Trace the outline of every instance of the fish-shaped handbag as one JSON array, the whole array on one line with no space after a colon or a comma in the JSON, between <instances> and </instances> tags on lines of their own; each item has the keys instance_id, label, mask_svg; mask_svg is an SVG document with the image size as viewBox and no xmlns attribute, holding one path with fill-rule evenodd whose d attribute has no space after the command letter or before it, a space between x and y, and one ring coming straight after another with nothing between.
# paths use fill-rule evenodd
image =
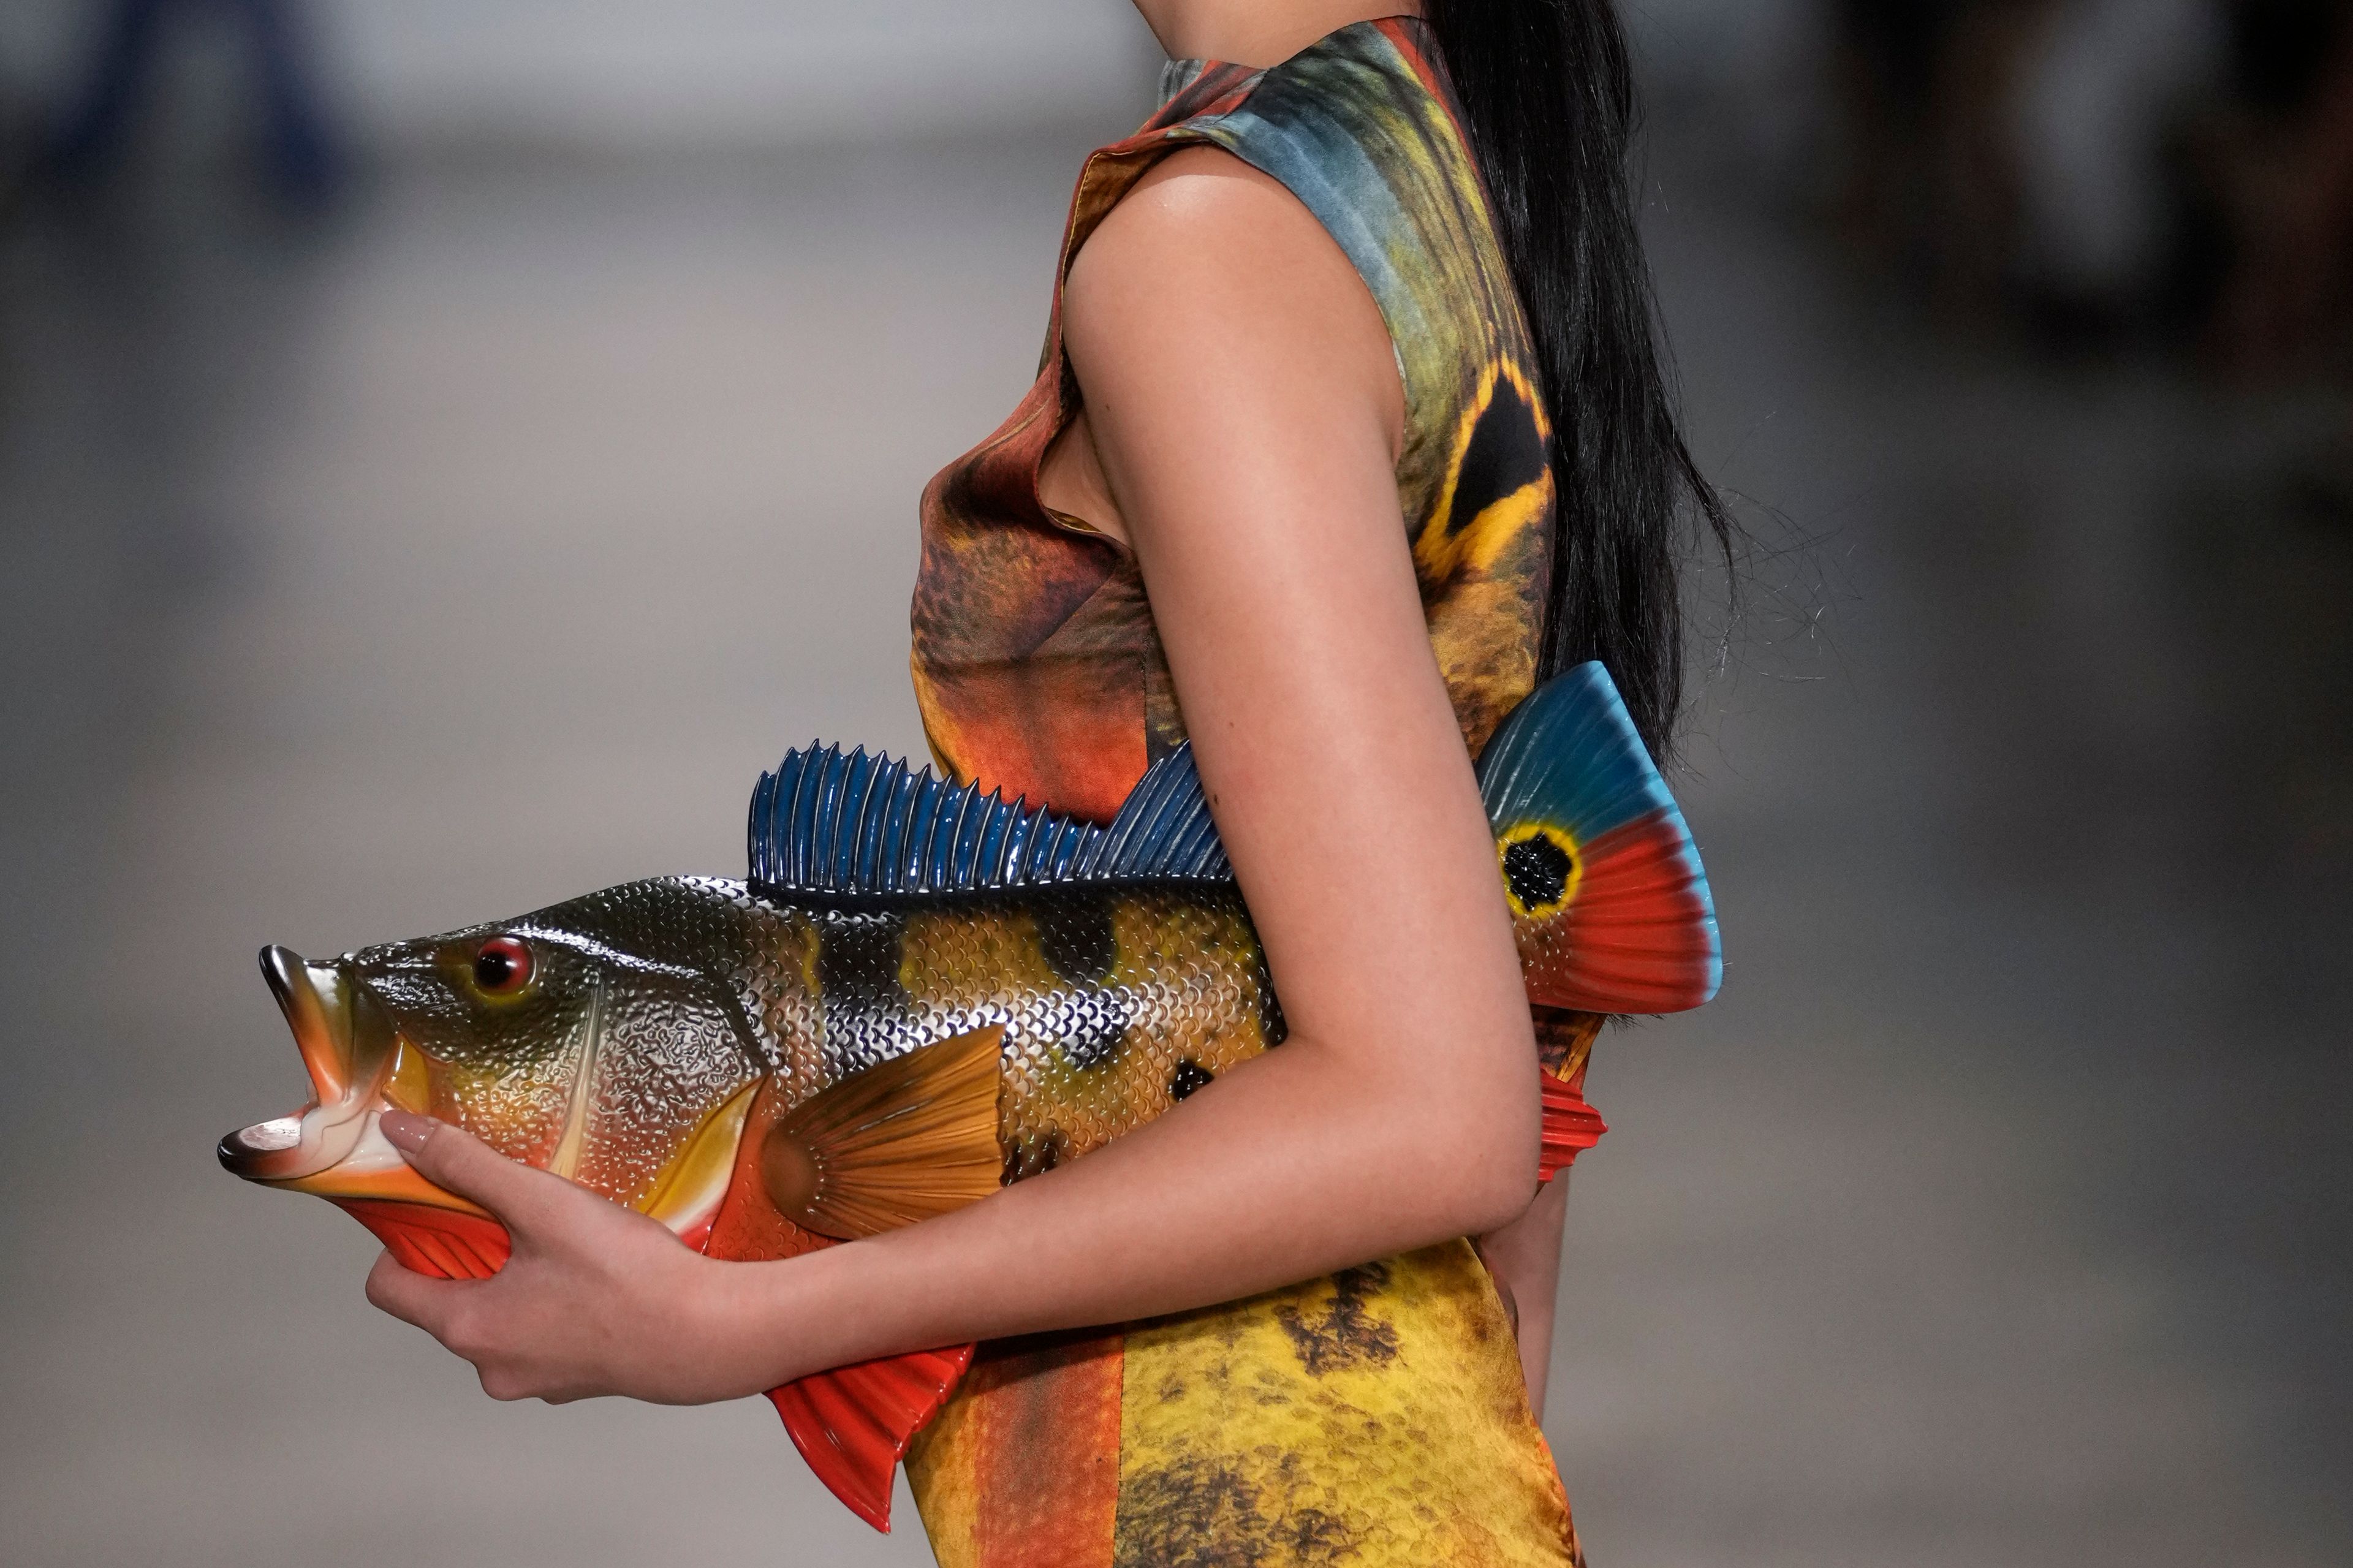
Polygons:
<instances>
[{"instance_id":1,"label":"fish-shaped handbag","mask_svg":"<svg viewBox=\"0 0 2353 1568\"><path fill-rule=\"evenodd\" d=\"M488 1278L508 1257L508 1235L491 1215L415 1173L375 1127L385 1108L427 1112L654 1218L714 1258L783 1258L943 1214L1099 1147L1284 1037L1283 1016L1187 748L1154 764L1108 826L1076 822L856 752L792 752L752 796L749 879L659 879L623 884L522 917L314 963L274 946L261 959L316 1091L302 1111L231 1132L218 1155L240 1177L331 1198L412 1269L446 1278ZM1716 991L1722 967L1708 888L1683 819L1600 665L1584 664L1524 700L1486 747L1478 772L1532 1002L1595 1013L1660 1013L1698 1006ZM965 1346L885 1358L805 1378L770 1394L795 1443L824 1482L864 1520L887 1530L893 1468L970 1362ZM1595 1121L1573 1090L1545 1074L1546 1175L1590 1141Z\"/></svg>"}]
</instances>

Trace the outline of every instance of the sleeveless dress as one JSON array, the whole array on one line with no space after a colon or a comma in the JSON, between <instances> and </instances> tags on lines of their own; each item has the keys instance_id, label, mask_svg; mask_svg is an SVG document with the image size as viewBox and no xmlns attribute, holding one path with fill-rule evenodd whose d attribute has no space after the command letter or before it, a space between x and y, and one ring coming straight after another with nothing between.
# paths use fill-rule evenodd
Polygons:
<instances>
[{"instance_id":1,"label":"sleeveless dress","mask_svg":"<svg viewBox=\"0 0 2353 1568\"><path fill-rule=\"evenodd\" d=\"M1472 1244L1461 1239L1231 1304L1098 1331L984 1345L963 1386L909 1452L908 1477L944 1568L1155 1568L1189 1564L1562 1564L1580 1562L1562 1483L1525 1396L1512 1321ZM1170 62L1159 111L1134 136L1092 153L1081 174L1061 249L1061 272L1097 224L1156 160L1192 143L1219 146L1280 181L1324 224L1372 291L1396 348L1408 407L1397 484L1433 647L1473 754L1535 681L1554 500L1531 344L1433 38L1417 19L1353 24L1264 71L1203 60ZM1004 426L927 486L913 620L914 683L934 759L955 779L1107 820L1150 763L1183 741L1185 727L1134 559L1119 543L1039 501L1039 465L1080 404L1061 344L1060 271L1039 377ZM1546 1069L1577 1089L1598 1018L1539 1017Z\"/></svg>"}]
</instances>

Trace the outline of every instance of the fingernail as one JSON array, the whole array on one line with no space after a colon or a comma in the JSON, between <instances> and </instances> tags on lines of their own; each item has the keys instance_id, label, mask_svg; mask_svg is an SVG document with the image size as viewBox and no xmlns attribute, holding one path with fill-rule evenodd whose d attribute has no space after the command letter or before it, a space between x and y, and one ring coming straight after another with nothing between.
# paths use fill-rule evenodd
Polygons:
<instances>
[{"instance_id":1,"label":"fingernail","mask_svg":"<svg viewBox=\"0 0 2353 1568\"><path fill-rule=\"evenodd\" d=\"M396 1110L388 1110L378 1114L378 1128L386 1140L406 1153L419 1153L437 1122L430 1117Z\"/></svg>"}]
</instances>

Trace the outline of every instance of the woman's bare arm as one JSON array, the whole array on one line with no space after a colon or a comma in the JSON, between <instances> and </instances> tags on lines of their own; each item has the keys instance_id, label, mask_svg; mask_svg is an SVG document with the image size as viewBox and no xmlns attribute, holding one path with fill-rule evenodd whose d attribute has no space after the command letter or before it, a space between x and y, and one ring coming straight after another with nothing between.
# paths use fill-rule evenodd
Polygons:
<instances>
[{"instance_id":1,"label":"woman's bare arm","mask_svg":"<svg viewBox=\"0 0 2353 1568\"><path fill-rule=\"evenodd\" d=\"M1541 1419L1546 1401L1562 1258L1569 1173L1563 1170L1548 1183L1524 1214L1507 1225L1479 1238L1479 1249L1512 1313L1531 1410Z\"/></svg>"},{"instance_id":2,"label":"woman's bare arm","mask_svg":"<svg viewBox=\"0 0 2353 1568\"><path fill-rule=\"evenodd\" d=\"M429 1177L477 1196L516 1223L516 1257L491 1281L431 1282L382 1261L370 1297L474 1361L492 1394L565 1398L607 1392L684 1402L747 1394L825 1367L916 1348L1158 1314L1234 1298L1434 1241L1504 1227L1526 1210L1535 1178L1538 1113L1531 1026L1484 812L1427 634L1392 476L1400 399L1390 343L1373 300L1328 236L1288 193L1224 154L1204 151L1172 159L1107 218L1075 262L1065 296L1067 344L1087 402L1093 468L1138 558L1215 814L1285 1003L1291 1038L1116 1143L946 1217L784 1263L717 1265L694 1257L656 1227L433 1125L389 1128Z\"/></svg>"}]
</instances>

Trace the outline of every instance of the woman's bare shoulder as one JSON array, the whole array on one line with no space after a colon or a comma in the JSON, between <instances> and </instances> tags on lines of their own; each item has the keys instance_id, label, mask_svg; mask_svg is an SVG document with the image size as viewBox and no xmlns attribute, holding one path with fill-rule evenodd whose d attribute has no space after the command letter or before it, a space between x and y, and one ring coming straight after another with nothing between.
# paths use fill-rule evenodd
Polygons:
<instances>
[{"instance_id":1,"label":"woman's bare shoulder","mask_svg":"<svg viewBox=\"0 0 2353 1568\"><path fill-rule=\"evenodd\" d=\"M1081 370L1108 355L1147 353L1173 334L1134 330L1147 320L1206 348L1308 357L1335 396L1360 388L1394 431L1402 429L1404 401L1388 328L1368 289L1341 247L1309 209L1282 183L1220 147L1197 144L1172 153L1147 172L1092 231L1071 263L1064 287L1064 332Z\"/></svg>"}]
</instances>

